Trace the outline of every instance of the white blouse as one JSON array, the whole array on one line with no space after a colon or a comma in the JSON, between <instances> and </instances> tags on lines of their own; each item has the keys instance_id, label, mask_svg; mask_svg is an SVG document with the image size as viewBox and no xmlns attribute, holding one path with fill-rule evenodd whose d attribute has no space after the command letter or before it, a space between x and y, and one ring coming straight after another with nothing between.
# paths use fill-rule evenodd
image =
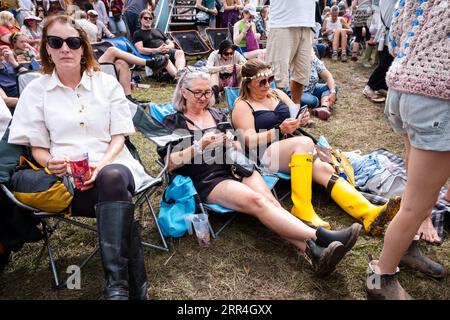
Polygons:
<instances>
[{"instance_id":1,"label":"white blouse","mask_svg":"<svg viewBox=\"0 0 450 320\"><path fill-rule=\"evenodd\" d=\"M24 90L18 101L10 128L9 143L38 147L47 148L52 156L60 156L88 152L90 162L95 163L101 160L108 149L112 135L134 133L134 128L131 115L124 92L118 81L112 76L102 72L90 72L85 71L80 82L74 90L62 84L54 70L53 75L46 75L30 82ZM113 162L124 165L130 169L134 178L136 190L147 184L151 179L139 162L133 158L128 149L124 147Z\"/></svg>"}]
</instances>

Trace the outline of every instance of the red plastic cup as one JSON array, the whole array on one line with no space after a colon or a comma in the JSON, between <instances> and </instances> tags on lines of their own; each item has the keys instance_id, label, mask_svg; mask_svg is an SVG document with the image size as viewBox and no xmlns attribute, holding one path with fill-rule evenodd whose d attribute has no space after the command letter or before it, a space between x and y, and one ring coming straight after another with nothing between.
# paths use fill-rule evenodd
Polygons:
<instances>
[{"instance_id":1,"label":"red plastic cup","mask_svg":"<svg viewBox=\"0 0 450 320\"><path fill-rule=\"evenodd\" d=\"M82 155L70 157L69 162L70 167L75 186L76 189L81 189L86 181L87 181L91 178L91 174L89 166L89 162L88 153L83 153Z\"/></svg>"}]
</instances>

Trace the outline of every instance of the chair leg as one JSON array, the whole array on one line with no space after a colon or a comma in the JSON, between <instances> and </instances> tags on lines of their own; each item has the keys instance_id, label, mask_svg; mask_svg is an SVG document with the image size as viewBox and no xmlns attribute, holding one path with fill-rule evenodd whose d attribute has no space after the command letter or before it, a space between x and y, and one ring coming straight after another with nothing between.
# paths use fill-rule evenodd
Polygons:
<instances>
[{"instance_id":1,"label":"chair leg","mask_svg":"<svg viewBox=\"0 0 450 320\"><path fill-rule=\"evenodd\" d=\"M66 286L66 284L61 285L59 277L58 272L52 250L51 243L49 239L47 228L47 224L46 222L42 220L41 223L43 230L43 232L44 242L46 246L53 278L54 283L53 284L53 288L56 289L64 289Z\"/></svg>"}]
</instances>

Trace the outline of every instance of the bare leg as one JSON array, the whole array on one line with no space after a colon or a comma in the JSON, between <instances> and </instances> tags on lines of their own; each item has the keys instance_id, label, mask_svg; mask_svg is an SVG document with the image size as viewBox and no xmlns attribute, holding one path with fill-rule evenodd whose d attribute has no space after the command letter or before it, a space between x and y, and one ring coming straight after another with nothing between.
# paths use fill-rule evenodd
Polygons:
<instances>
[{"instance_id":1,"label":"bare leg","mask_svg":"<svg viewBox=\"0 0 450 320\"><path fill-rule=\"evenodd\" d=\"M166 68L167 72L174 78L177 74L177 70L174 64L169 60L167 65Z\"/></svg>"},{"instance_id":2,"label":"bare leg","mask_svg":"<svg viewBox=\"0 0 450 320\"><path fill-rule=\"evenodd\" d=\"M340 30L336 29L335 31L334 29L334 34L332 44L332 48L334 51L338 51L339 45L340 33L341 35Z\"/></svg>"},{"instance_id":3,"label":"bare leg","mask_svg":"<svg viewBox=\"0 0 450 320\"><path fill-rule=\"evenodd\" d=\"M378 264L378 272L383 273L394 273L398 265L400 260L406 251L424 219L430 214L432 208L436 202L440 189L450 175L450 152L425 151L411 147L408 166L408 179L401 203L401 207L399 211L388 227L385 237L383 249ZM430 163L433 163L433 173L430 172Z\"/></svg>"},{"instance_id":4,"label":"bare leg","mask_svg":"<svg viewBox=\"0 0 450 320\"><path fill-rule=\"evenodd\" d=\"M119 59L114 62L118 74L118 78L119 82L123 88L125 93L125 95L131 95L131 71L130 71L128 63L123 60Z\"/></svg>"},{"instance_id":5,"label":"bare leg","mask_svg":"<svg viewBox=\"0 0 450 320\"><path fill-rule=\"evenodd\" d=\"M186 65L186 62L184 52L181 50L176 50L175 55L175 66L177 70L178 71L184 69Z\"/></svg>"},{"instance_id":6,"label":"bare leg","mask_svg":"<svg viewBox=\"0 0 450 320\"><path fill-rule=\"evenodd\" d=\"M133 65L145 66L146 64L146 60L138 57L134 55L123 51L114 47L109 47L105 52L99 59L100 64L101 63L106 63L104 62L114 63L117 59L121 59L127 62L128 64Z\"/></svg>"},{"instance_id":7,"label":"bare leg","mask_svg":"<svg viewBox=\"0 0 450 320\"><path fill-rule=\"evenodd\" d=\"M211 81L211 85L212 87L214 86L218 86L219 88L219 73L212 73L211 75L210 73ZM223 89L221 88L220 88L221 90Z\"/></svg>"},{"instance_id":8,"label":"bare leg","mask_svg":"<svg viewBox=\"0 0 450 320\"><path fill-rule=\"evenodd\" d=\"M408 135L407 134L403 134L403 138L405 149L405 165L406 175L408 175L408 161L411 148L411 146Z\"/></svg>"},{"instance_id":9,"label":"bare leg","mask_svg":"<svg viewBox=\"0 0 450 320\"><path fill-rule=\"evenodd\" d=\"M303 92L303 84L301 84L292 80L290 82L290 88L293 102L296 104L300 104L302 92Z\"/></svg>"},{"instance_id":10,"label":"bare leg","mask_svg":"<svg viewBox=\"0 0 450 320\"><path fill-rule=\"evenodd\" d=\"M342 52L346 54L347 46L347 32L344 30L340 30L341 42L341 48Z\"/></svg>"},{"instance_id":11,"label":"bare leg","mask_svg":"<svg viewBox=\"0 0 450 320\"><path fill-rule=\"evenodd\" d=\"M264 184L260 175L255 172L253 176L248 178L244 184L233 180L227 180L220 183L214 188L207 198L208 202L217 203L231 209L251 215L257 218L267 227L289 241L292 239L300 250L304 251L306 244L303 243L307 239L316 239L315 230L307 226L284 209L279 204L275 205L272 199L268 198L264 195L251 189L255 183ZM239 197L235 196L239 193ZM255 179L255 181L250 180Z\"/></svg>"}]
</instances>

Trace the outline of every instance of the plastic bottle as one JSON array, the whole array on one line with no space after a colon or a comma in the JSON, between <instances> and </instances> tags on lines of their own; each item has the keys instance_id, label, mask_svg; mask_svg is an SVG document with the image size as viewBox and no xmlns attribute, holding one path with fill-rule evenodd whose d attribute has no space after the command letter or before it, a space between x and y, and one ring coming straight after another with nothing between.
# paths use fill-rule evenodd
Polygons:
<instances>
[{"instance_id":1,"label":"plastic bottle","mask_svg":"<svg viewBox=\"0 0 450 320\"><path fill-rule=\"evenodd\" d=\"M339 171L339 176L346 180L347 182L347 176L343 168L340 168Z\"/></svg>"}]
</instances>

